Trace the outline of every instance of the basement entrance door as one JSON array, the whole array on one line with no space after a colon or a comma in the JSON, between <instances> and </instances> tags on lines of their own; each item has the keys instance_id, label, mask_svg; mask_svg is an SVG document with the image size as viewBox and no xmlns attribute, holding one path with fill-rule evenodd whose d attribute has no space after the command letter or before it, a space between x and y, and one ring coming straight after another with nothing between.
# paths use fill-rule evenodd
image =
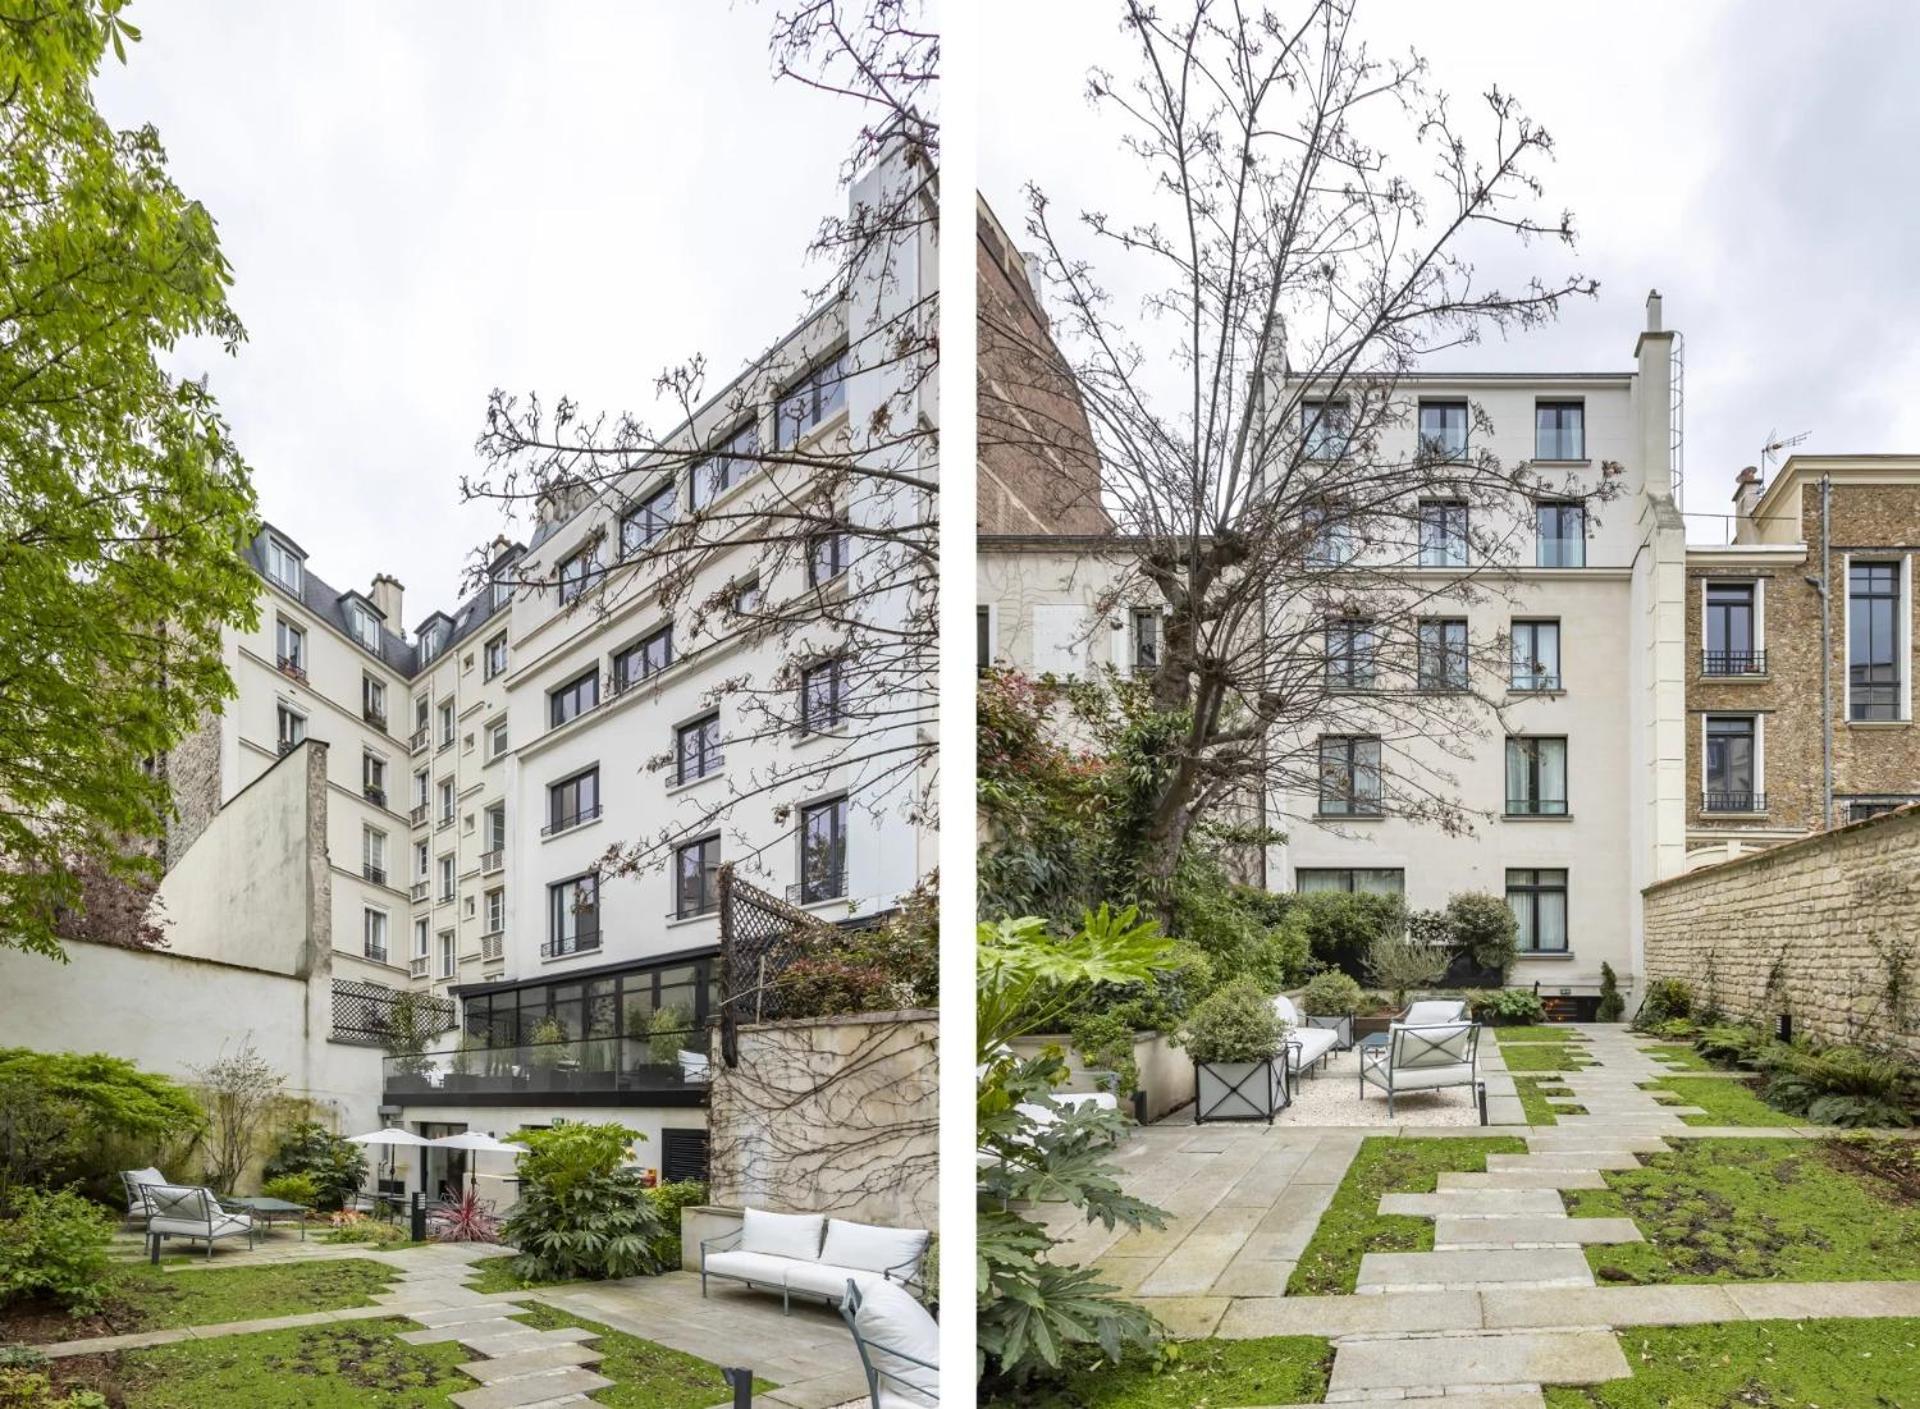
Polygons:
<instances>
[{"instance_id":1,"label":"basement entrance door","mask_svg":"<svg viewBox=\"0 0 1920 1409\"><path fill-rule=\"evenodd\" d=\"M451 1200L459 1198L466 1183L470 1152L458 1149L427 1148L420 1151L424 1157L425 1188L429 1200ZM418 1122L418 1132L423 1139L432 1140L467 1132L466 1124Z\"/></svg>"}]
</instances>

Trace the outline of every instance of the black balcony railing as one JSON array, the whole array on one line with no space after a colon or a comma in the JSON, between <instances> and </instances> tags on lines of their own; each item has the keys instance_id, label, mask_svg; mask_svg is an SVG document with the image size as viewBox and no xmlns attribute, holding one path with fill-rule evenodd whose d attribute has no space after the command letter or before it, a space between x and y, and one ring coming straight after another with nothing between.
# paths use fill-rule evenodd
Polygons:
<instances>
[{"instance_id":1,"label":"black balcony railing","mask_svg":"<svg viewBox=\"0 0 1920 1409\"><path fill-rule=\"evenodd\" d=\"M1702 657L1702 673L1707 676L1728 676L1763 675L1767 672L1766 651L1704 651Z\"/></svg>"},{"instance_id":2,"label":"black balcony railing","mask_svg":"<svg viewBox=\"0 0 1920 1409\"><path fill-rule=\"evenodd\" d=\"M789 903L812 904L843 898L847 893L846 875L844 866L829 868L813 868L802 880L787 887L787 899Z\"/></svg>"},{"instance_id":3,"label":"black balcony railing","mask_svg":"<svg viewBox=\"0 0 1920 1409\"><path fill-rule=\"evenodd\" d=\"M387 873L385 868L371 863L363 863L363 877L367 880L376 884L385 885L387 880Z\"/></svg>"},{"instance_id":4,"label":"black balcony railing","mask_svg":"<svg viewBox=\"0 0 1920 1409\"><path fill-rule=\"evenodd\" d=\"M601 805L596 804L553 819L541 829L541 835L546 836L560 833L601 817Z\"/></svg>"},{"instance_id":5,"label":"black balcony railing","mask_svg":"<svg viewBox=\"0 0 1920 1409\"><path fill-rule=\"evenodd\" d=\"M385 947L369 944L364 947L364 957L375 962L386 963L388 952Z\"/></svg>"},{"instance_id":6,"label":"black balcony railing","mask_svg":"<svg viewBox=\"0 0 1920 1409\"><path fill-rule=\"evenodd\" d=\"M369 801L380 807L385 808L387 801L387 794L384 788L372 785L368 785L363 788L363 796Z\"/></svg>"},{"instance_id":7,"label":"black balcony railing","mask_svg":"<svg viewBox=\"0 0 1920 1409\"><path fill-rule=\"evenodd\" d=\"M1765 793L1740 791L1708 790L1703 793L1701 811L1713 813L1759 813L1767 810Z\"/></svg>"},{"instance_id":8,"label":"black balcony railing","mask_svg":"<svg viewBox=\"0 0 1920 1409\"><path fill-rule=\"evenodd\" d=\"M541 958L553 958L598 951L601 944L601 933L597 929L570 936L549 939L541 944Z\"/></svg>"},{"instance_id":9,"label":"black balcony railing","mask_svg":"<svg viewBox=\"0 0 1920 1409\"><path fill-rule=\"evenodd\" d=\"M1565 799L1509 798L1506 802L1505 813L1510 816L1565 816L1569 810Z\"/></svg>"},{"instance_id":10,"label":"black balcony railing","mask_svg":"<svg viewBox=\"0 0 1920 1409\"><path fill-rule=\"evenodd\" d=\"M383 732L387 731L387 717L384 712L369 706L363 708L363 719L369 724Z\"/></svg>"},{"instance_id":11,"label":"black balcony railing","mask_svg":"<svg viewBox=\"0 0 1920 1409\"><path fill-rule=\"evenodd\" d=\"M703 1027L652 1031L645 1037L584 1037L564 1041L458 1049L384 1059L384 1093L390 1097L456 1103L480 1094L502 1103L520 1095L535 1096L568 1092L658 1094L685 1092L696 1101L710 1083L709 1032Z\"/></svg>"},{"instance_id":12,"label":"black balcony railing","mask_svg":"<svg viewBox=\"0 0 1920 1409\"><path fill-rule=\"evenodd\" d=\"M308 683L308 675L307 671L297 658L281 655L277 659L277 667L282 673L303 684Z\"/></svg>"}]
</instances>

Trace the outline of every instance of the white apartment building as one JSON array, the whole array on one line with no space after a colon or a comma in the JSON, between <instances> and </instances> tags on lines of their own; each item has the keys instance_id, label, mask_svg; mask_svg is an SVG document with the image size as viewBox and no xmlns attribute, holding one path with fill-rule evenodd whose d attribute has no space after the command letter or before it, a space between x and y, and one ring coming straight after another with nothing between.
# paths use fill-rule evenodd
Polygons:
<instances>
[{"instance_id":1,"label":"white apartment building","mask_svg":"<svg viewBox=\"0 0 1920 1409\"><path fill-rule=\"evenodd\" d=\"M262 580L260 627L226 643L239 698L165 762L182 814L166 846L170 870L195 847L241 850L222 830L222 808L310 741L326 744L325 886L296 875L233 875L234 904L184 907L197 921L171 933L174 954L246 962L245 892L303 885L332 942L309 966L310 982L332 986L333 1031L313 1039L367 1043L400 991L442 1000L449 1031L430 1055L387 1060L380 1111L426 1136L582 1119L616 1119L648 1136L647 1161L674 1178L704 1169L704 1112L719 939L716 884L720 865L833 923L862 924L890 912L935 866L935 838L909 787L879 782L871 756L934 738L932 680L854 672L844 659L851 623L872 622L880 635L918 606L881 576L885 535L842 532L786 546L759 516L809 493L820 464L873 465L933 481L932 442L873 429L938 425L933 382L893 337L935 291L935 233L931 220L876 249L886 275L854 279L671 434L668 453L591 485L564 480L542 495L529 546L498 540L484 587L455 609L404 622L401 584L384 574L364 594L327 585L290 532L269 524L250 550ZM836 479L831 514L852 527L935 521L931 494L854 474ZM925 179L924 167L900 152L854 185L855 208ZM669 553L677 525L697 518L731 526L687 560ZM853 727L852 681L900 706ZM424 1172L428 1189L465 1171L436 1151ZM780 631L752 626L783 614Z\"/></svg>"},{"instance_id":2,"label":"white apartment building","mask_svg":"<svg viewBox=\"0 0 1920 1409\"><path fill-rule=\"evenodd\" d=\"M1431 740L1371 738L1347 725L1319 745L1323 781L1317 794L1291 791L1266 799L1266 821L1286 837L1263 858L1270 889L1399 892L1413 908L1438 908L1456 891L1504 893L1520 921L1521 957L1508 978L1575 1013L1589 1011L1607 961L1630 994L1640 972L1640 887L1680 868L1684 847L1684 532L1670 495L1671 333L1662 329L1656 294L1630 371L1587 374L1430 375L1403 379L1396 396L1411 403L1399 443L1381 446L1384 459L1413 458L1415 435L1456 437L1463 452L1482 411L1501 463L1532 462L1556 487L1553 497L1513 505L1511 523L1484 526L1520 551L1497 575L1498 587L1449 598L1449 578L1474 579L1465 525L1440 516L1466 507L1431 505L1438 530L1409 577L1434 595L1421 630L1459 633L1448 640L1512 639L1513 666L1462 759ZM981 658L1040 674L1080 676L1101 665L1127 672L1156 629L1152 602L1120 600L1112 585L1123 580L1099 538L981 537ZM1454 781L1453 797L1469 814L1470 830L1456 834L1394 815L1369 780L1395 766Z\"/></svg>"}]
</instances>

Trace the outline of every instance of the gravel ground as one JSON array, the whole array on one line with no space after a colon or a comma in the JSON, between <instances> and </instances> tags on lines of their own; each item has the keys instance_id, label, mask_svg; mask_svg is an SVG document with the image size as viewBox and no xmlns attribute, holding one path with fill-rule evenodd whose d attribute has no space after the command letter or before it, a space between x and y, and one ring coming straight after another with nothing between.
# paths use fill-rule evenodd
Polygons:
<instances>
[{"instance_id":1,"label":"gravel ground","mask_svg":"<svg viewBox=\"0 0 1920 1409\"><path fill-rule=\"evenodd\" d=\"M1480 1123L1474 1089L1466 1086L1396 1096L1394 1114L1389 1116L1386 1094L1377 1087L1367 1086L1364 1100L1359 1094L1357 1050L1332 1055L1318 1076L1302 1079L1290 1107L1276 1116L1275 1125L1292 1124L1308 1126L1471 1126Z\"/></svg>"}]
</instances>

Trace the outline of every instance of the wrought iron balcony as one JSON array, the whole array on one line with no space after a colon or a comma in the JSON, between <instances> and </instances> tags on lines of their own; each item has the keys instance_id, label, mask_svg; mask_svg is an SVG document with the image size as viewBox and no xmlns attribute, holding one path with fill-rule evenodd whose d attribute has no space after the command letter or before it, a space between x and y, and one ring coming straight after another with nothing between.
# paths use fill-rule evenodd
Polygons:
<instances>
[{"instance_id":1,"label":"wrought iron balcony","mask_svg":"<svg viewBox=\"0 0 1920 1409\"><path fill-rule=\"evenodd\" d=\"M363 796L369 801L383 808L387 805L387 794L384 788L367 784L363 789Z\"/></svg>"},{"instance_id":2,"label":"wrought iron balcony","mask_svg":"<svg viewBox=\"0 0 1920 1409\"><path fill-rule=\"evenodd\" d=\"M289 753L303 741L299 739L280 738L278 742L277 749L279 754L283 756Z\"/></svg>"},{"instance_id":3,"label":"wrought iron balcony","mask_svg":"<svg viewBox=\"0 0 1920 1409\"><path fill-rule=\"evenodd\" d=\"M555 835L601 817L602 808L598 803L575 812L553 819L541 829L541 836Z\"/></svg>"},{"instance_id":4,"label":"wrought iron balcony","mask_svg":"<svg viewBox=\"0 0 1920 1409\"><path fill-rule=\"evenodd\" d=\"M542 958L564 957L578 953L588 953L598 951L601 945L601 934L596 929L572 936L559 938L552 938L542 943L540 952Z\"/></svg>"},{"instance_id":5,"label":"wrought iron balcony","mask_svg":"<svg viewBox=\"0 0 1920 1409\"><path fill-rule=\"evenodd\" d=\"M374 962L387 963L388 952L385 947L369 944L364 947L364 957Z\"/></svg>"},{"instance_id":6,"label":"wrought iron balcony","mask_svg":"<svg viewBox=\"0 0 1920 1409\"><path fill-rule=\"evenodd\" d=\"M457 885L454 886L444 889L439 894L436 903L440 905L452 904L457 896Z\"/></svg>"},{"instance_id":7,"label":"wrought iron balcony","mask_svg":"<svg viewBox=\"0 0 1920 1409\"><path fill-rule=\"evenodd\" d=\"M383 1059L385 1098L396 1102L460 1104L477 1098L501 1105L532 1097L555 1096L578 1103L699 1104L711 1080L710 1035L703 1025L682 1030L655 1030L642 1037L597 1036L555 1042L459 1048Z\"/></svg>"},{"instance_id":8,"label":"wrought iron balcony","mask_svg":"<svg viewBox=\"0 0 1920 1409\"><path fill-rule=\"evenodd\" d=\"M1764 793L1741 791L1709 790L1702 794L1701 811L1705 813L1744 814L1761 813L1766 810L1766 797Z\"/></svg>"},{"instance_id":9,"label":"wrought iron balcony","mask_svg":"<svg viewBox=\"0 0 1920 1409\"><path fill-rule=\"evenodd\" d=\"M383 732L387 731L388 723L386 714L382 711L366 705L363 709L363 719L369 724Z\"/></svg>"},{"instance_id":10,"label":"wrought iron balcony","mask_svg":"<svg viewBox=\"0 0 1920 1409\"><path fill-rule=\"evenodd\" d=\"M381 885L385 885L387 881L387 873L384 867L369 862L363 864L363 877L370 882Z\"/></svg>"},{"instance_id":11,"label":"wrought iron balcony","mask_svg":"<svg viewBox=\"0 0 1920 1409\"><path fill-rule=\"evenodd\" d=\"M306 669L297 658L280 654L277 658L277 668L284 674L302 684L308 683L308 674Z\"/></svg>"},{"instance_id":12,"label":"wrought iron balcony","mask_svg":"<svg viewBox=\"0 0 1920 1409\"><path fill-rule=\"evenodd\" d=\"M1767 673L1766 652L1762 651L1703 651L1702 656L1702 674L1708 676L1752 676L1763 675Z\"/></svg>"},{"instance_id":13,"label":"wrought iron balcony","mask_svg":"<svg viewBox=\"0 0 1920 1409\"><path fill-rule=\"evenodd\" d=\"M454 742L454 738L451 734L441 739L437 747L436 752L443 752L452 747Z\"/></svg>"},{"instance_id":14,"label":"wrought iron balcony","mask_svg":"<svg viewBox=\"0 0 1920 1409\"><path fill-rule=\"evenodd\" d=\"M451 827L454 823L456 819L456 813L451 811L442 813L438 820L437 829L445 829Z\"/></svg>"}]
</instances>

